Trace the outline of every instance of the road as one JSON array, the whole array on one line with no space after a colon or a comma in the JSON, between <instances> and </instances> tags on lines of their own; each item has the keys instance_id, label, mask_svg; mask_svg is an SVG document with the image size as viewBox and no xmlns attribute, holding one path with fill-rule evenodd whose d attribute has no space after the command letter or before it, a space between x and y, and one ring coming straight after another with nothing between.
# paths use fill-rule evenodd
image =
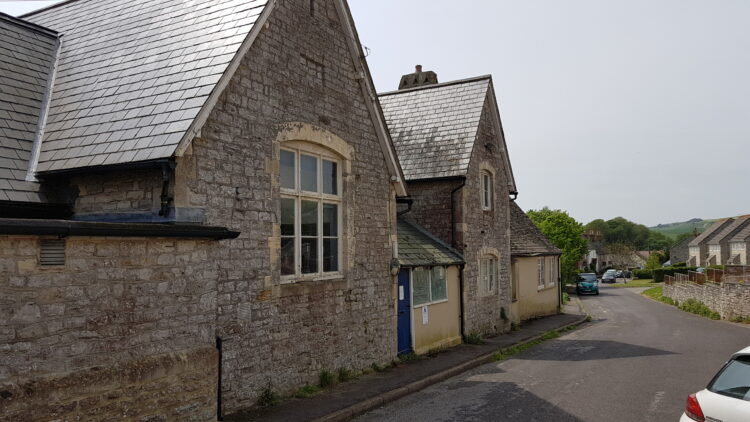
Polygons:
<instances>
[{"instance_id":1,"label":"road","mask_svg":"<svg viewBox=\"0 0 750 422\"><path fill-rule=\"evenodd\" d=\"M580 298L593 321L564 336L541 344L508 360L485 365L361 416L357 421L618 421L677 421L682 412L687 395L702 389L731 354L750 344L750 327L708 319L684 312L674 307L652 301L629 289L618 289L604 286L599 296L587 296Z\"/></svg>"}]
</instances>

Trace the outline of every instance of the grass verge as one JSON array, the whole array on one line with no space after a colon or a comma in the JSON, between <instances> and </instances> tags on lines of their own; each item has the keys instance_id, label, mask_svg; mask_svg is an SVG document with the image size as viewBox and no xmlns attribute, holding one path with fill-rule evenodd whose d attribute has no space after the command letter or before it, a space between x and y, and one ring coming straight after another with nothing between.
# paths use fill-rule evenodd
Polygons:
<instances>
[{"instance_id":1,"label":"grass verge","mask_svg":"<svg viewBox=\"0 0 750 422\"><path fill-rule=\"evenodd\" d=\"M661 286L661 283L654 283L652 279L639 279L635 280L625 283L619 283L611 284L611 287L619 288L634 287L648 287Z\"/></svg>"},{"instance_id":2,"label":"grass verge","mask_svg":"<svg viewBox=\"0 0 750 422\"><path fill-rule=\"evenodd\" d=\"M577 328L577 326L571 326L558 330L549 331L543 334L538 338L532 341L500 350L493 355L493 361L500 361L505 360L515 355L523 352L545 341L557 338L564 334Z\"/></svg>"},{"instance_id":3,"label":"grass verge","mask_svg":"<svg viewBox=\"0 0 750 422\"><path fill-rule=\"evenodd\" d=\"M692 298L680 303L677 301L663 295L663 290L661 286L647 289L642 294L655 300L660 301L675 306L684 311L709 318L715 320L721 319L720 314L714 311L702 302Z\"/></svg>"}]
</instances>

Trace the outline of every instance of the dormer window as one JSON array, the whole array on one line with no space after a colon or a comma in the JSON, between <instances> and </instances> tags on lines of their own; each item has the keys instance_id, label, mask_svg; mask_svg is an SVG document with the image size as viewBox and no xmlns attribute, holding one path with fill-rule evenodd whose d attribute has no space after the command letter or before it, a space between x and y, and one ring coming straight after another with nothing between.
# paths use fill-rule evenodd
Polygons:
<instances>
[{"instance_id":1,"label":"dormer window","mask_svg":"<svg viewBox=\"0 0 750 422\"><path fill-rule=\"evenodd\" d=\"M493 208L493 174L486 170L482 170L480 174L481 180L480 179L481 191L481 205L483 210L487 211L491 211Z\"/></svg>"}]
</instances>

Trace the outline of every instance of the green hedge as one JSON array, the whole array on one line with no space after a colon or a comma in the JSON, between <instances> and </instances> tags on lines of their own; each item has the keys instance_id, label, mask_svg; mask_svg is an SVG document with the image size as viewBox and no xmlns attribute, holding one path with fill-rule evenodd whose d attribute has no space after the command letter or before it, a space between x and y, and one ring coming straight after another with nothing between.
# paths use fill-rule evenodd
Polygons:
<instances>
[{"instance_id":1,"label":"green hedge","mask_svg":"<svg viewBox=\"0 0 750 422\"><path fill-rule=\"evenodd\" d=\"M656 269L652 271L653 277L654 282L664 282L664 276L667 275L673 276L677 273L681 273L685 274L689 271L695 271L698 267L667 267L663 268Z\"/></svg>"},{"instance_id":2,"label":"green hedge","mask_svg":"<svg viewBox=\"0 0 750 422\"><path fill-rule=\"evenodd\" d=\"M634 279L651 279L652 277L652 271L650 270L641 269L637 269L632 271Z\"/></svg>"}]
</instances>

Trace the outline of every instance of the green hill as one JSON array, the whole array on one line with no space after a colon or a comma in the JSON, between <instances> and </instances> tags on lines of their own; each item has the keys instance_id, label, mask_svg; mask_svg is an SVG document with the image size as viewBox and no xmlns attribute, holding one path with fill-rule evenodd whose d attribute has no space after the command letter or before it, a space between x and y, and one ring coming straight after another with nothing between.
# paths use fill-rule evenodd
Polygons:
<instances>
[{"instance_id":1,"label":"green hill","mask_svg":"<svg viewBox=\"0 0 750 422\"><path fill-rule=\"evenodd\" d=\"M684 222L680 222L661 224L648 228L652 230L674 238L684 233L689 233L695 230L699 233L705 230L709 226L720 219L703 220L699 218L695 218Z\"/></svg>"}]
</instances>

